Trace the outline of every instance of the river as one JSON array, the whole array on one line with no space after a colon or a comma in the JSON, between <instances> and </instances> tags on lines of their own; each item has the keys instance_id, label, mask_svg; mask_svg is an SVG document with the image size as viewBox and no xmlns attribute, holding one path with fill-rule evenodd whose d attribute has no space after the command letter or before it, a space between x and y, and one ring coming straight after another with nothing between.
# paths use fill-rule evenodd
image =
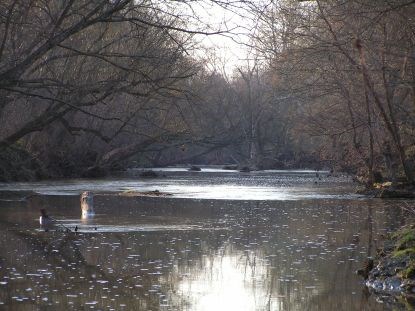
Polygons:
<instances>
[{"instance_id":1,"label":"river","mask_svg":"<svg viewBox=\"0 0 415 311\"><path fill-rule=\"evenodd\" d=\"M0 309L15 310L207 310L375 310L404 309L404 305L385 303L380 297L369 292L355 272L368 256L373 256L382 244L379 237L403 225L409 216L405 208L414 201L370 199L354 194L355 187L347 176L332 177L328 172L302 171L267 171L244 173L204 167L201 172L189 172L182 168L158 169L160 177L151 179L137 178L139 170L132 170L121 176L96 180L66 180L0 184ZM87 190L94 192L95 217L81 219L79 193ZM55 228L46 232L39 226L39 211L43 207L57 220ZM170 194L162 197L119 195L154 190ZM76 225L78 232L65 232L65 227L73 231Z\"/></svg>"}]
</instances>

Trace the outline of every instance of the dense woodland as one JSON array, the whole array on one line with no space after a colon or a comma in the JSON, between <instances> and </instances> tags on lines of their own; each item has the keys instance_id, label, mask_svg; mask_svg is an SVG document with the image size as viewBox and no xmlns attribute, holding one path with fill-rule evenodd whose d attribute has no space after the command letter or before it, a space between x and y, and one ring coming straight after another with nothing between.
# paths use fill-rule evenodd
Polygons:
<instances>
[{"instance_id":1,"label":"dense woodland","mask_svg":"<svg viewBox=\"0 0 415 311\"><path fill-rule=\"evenodd\" d=\"M0 179L5 180L104 175L110 171L139 166L159 166L183 163L202 164L236 164L253 168L326 168L362 175L371 183L381 175L388 179L404 178L410 182L414 182L415 138L415 1L407 0L261 1L83 0L1 0L0 5ZM199 36L232 36L233 30L226 27L213 27L196 14L194 7L201 4L208 10L210 6L218 6L244 16L253 25L247 43L243 43L249 54L232 73L222 71L219 66L211 66L212 56L204 58L192 51L199 48Z\"/></svg>"}]
</instances>

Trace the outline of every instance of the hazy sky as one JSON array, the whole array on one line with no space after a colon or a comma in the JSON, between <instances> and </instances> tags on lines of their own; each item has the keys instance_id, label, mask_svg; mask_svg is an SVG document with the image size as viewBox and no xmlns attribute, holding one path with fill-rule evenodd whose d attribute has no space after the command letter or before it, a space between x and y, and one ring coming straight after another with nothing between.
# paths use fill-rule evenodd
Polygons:
<instances>
[{"instance_id":1,"label":"hazy sky","mask_svg":"<svg viewBox=\"0 0 415 311\"><path fill-rule=\"evenodd\" d=\"M225 69L227 74L231 74L236 66L241 66L246 58L249 50L247 46L242 44L238 44L238 42L245 43L249 43L248 33L253 21L248 16L248 12L244 10L236 8L228 9L213 4L209 5L205 4L203 5L199 4L193 6L194 13L203 24L210 26L210 31L219 29L224 30L229 29L230 33L219 35L214 35L206 36L200 35L196 36L196 40L204 47L208 50L208 58L210 58L209 54L213 53L217 56L219 56L219 60L216 65L217 69ZM195 53L204 58L206 51L202 49ZM213 59L213 54L211 58Z\"/></svg>"}]
</instances>

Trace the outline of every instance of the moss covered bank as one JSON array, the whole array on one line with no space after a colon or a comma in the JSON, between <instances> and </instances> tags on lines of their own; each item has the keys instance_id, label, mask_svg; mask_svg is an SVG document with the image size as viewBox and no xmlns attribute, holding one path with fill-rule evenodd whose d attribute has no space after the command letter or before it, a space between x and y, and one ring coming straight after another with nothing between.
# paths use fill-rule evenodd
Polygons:
<instances>
[{"instance_id":1,"label":"moss covered bank","mask_svg":"<svg viewBox=\"0 0 415 311\"><path fill-rule=\"evenodd\" d=\"M384 247L378 250L377 255L372 265L370 263L366 276L364 269L358 272L366 277L366 286L377 292L383 292L413 297L415 297L415 223L414 225L406 226L394 233L387 236L384 242Z\"/></svg>"}]
</instances>

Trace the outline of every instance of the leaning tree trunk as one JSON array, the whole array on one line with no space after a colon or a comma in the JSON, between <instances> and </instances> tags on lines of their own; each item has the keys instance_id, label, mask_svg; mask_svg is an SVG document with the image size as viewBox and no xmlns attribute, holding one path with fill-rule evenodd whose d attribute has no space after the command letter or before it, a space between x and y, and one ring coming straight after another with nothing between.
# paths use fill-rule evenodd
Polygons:
<instances>
[{"instance_id":1,"label":"leaning tree trunk","mask_svg":"<svg viewBox=\"0 0 415 311\"><path fill-rule=\"evenodd\" d=\"M404 148L402 144L400 133L398 128L390 101L388 102L389 114L387 112L382 101L381 100L374 87L374 85L370 77L368 69L365 60L362 46L360 40L356 40L356 48L358 49L360 60L361 65L360 66L365 83L367 88L370 92L373 97L375 103L379 110L387 129L391 136L394 144L399 155L400 160L404 170L405 175L409 183L413 183L414 179L412 168L407 159Z\"/></svg>"},{"instance_id":2,"label":"leaning tree trunk","mask_svg":"<svg viewBox=\"0 0 415 311\"><path fill-rule=\"evenodd\" d=\"M127 159L136 154L157 141L157 139L153 138L148 139L138 143L134 143L123 147L116 148L106 153L98 159L95 165L91 166L84 172L83 177L98 177L103 176L113 167L115 163L120 162Z\"/></svg>"}]
</instances>

